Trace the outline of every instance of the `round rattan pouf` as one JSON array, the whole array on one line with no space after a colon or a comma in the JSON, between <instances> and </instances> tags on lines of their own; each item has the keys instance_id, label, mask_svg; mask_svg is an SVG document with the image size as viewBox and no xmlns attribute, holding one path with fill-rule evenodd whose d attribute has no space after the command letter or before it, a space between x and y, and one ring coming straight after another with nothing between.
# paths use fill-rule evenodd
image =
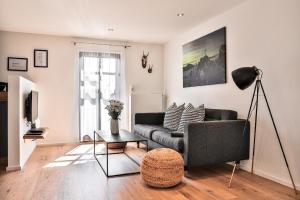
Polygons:
<instances>
[{"instance_id":1,"label":"round rattan pouf","mask_svg":"<svg viewBox=\"0 0 300 200\"><path fill-rule=\"evenodd\" d=\"M158 148L160 149L155 149L148 152L144 157L141 164L141 176L144 182L148 185L153 187L164 188L172 187L180 183L184 174L184 162L181 155L177 152L171 149L165 148Z\"/></svg>"}]
</instances>

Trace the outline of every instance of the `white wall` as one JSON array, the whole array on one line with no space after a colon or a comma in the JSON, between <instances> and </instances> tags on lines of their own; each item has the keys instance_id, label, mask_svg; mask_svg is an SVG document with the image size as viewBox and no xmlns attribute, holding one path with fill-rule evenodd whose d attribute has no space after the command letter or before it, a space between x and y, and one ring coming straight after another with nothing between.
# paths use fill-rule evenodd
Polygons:
<instances>
[{"instance_id":1,"label":"white wall","mask_svg":"<svg viewBox=\"0 0 300 200\"><path fill-rule=\"evenodd\" d=\"M19 76L12 75L8 77L8 82L11 87L8 92L8 164L7 169L8 171L13 170L22 169L28 159L36 146L36 142L29 140L23 141L23 135L31 128L27 125L24 112L25 108L25 100L30 92L35 89L35 84L29 80Z\"/></svg>"},{"instance_id":2,"label":"white wall","mask_svg":"<svg viewBox=\"0 0 300 200\"><path fill-rule=\"evenodd\" d=\"M130 107L129 111L129 115L131 120L129 124L130 124L130 131L134 129L133 128L135 120L135 114L138 113L157 112L162 112L164 109L164 101L165 97L162 92L150 93L145 93L143 92L137 93L134 92L130 94L129 101L129 107Z\"/></svg>"},{"instance_id":3,"label":"white wall","mask_svg":"<svg viewBox=\"0 0 300 200\"><path fill-rule=\"evenodd\" d=\"M76 47L74 46L73 41L103 42L107 43L112 41L105 41L88 39L65 37L31 34L7 32L0 31L0 81L7 81L8 74L21 75L35 82L39 91L39 115L41 126L45 126L51 128L46 139L38 142L47 143L66 143L79 141L79 124L78 93L78 70L75 64ZM163 65L163 61L162 57L163 51L163 46L151 44L131 43L132 47L125 49L126 81L126 88L128 89L130 84L138 90L152 92L162 91ZM7 56L23 57L27 57L29 60L28 72L7 72ZM37 68L33 67L33 50L36 48L48 49L49 55L49 68ZM143 50L150 51L149 58L154 65L153 73L149 74L141 68L140 60Z\"/></svg>"},{"instance_id":4,"label":"white wall","mask_svg":"<svg viewBox=\"0 0 300 200\"><path fill-rule=\"evenodd\" d=\"M13 170L20 169L20 165L19 163L20 157L19 132L20 132L19 121L19 80L18 76L9 76L8 79L8 84L9 82L11 88L9 88L8 93L8 125L8 165L7 170Z\"/></svg>"},{"instance_id":5,"label":"white wall","mask_svg":"<svg viewBox=\"0 0 300 200\"><path fill-rule=\"evenodd\" d=\"M163 50L162 46L158 45L151 45L135 44L126 51L126 68L127 66L126 75L126 92L130 95L128 103L129 105L128 113L129 119L129 130L132 129L132 125L134 122L134 116L136 112L145 112L150 111L154 112L157 111L161 111L161 105L163 86ZM141 63L141 58L143 54L143 50L145 54L149 53L148 60L148 64L153 64L152 73L148 73L148 68L142 68Z\"/></svg>"},{"instance_id":6,"label":"white wall","mask_svg":"<svg viewBox=\"0 0 300 200\"><path fill-rule=\"evenodd\" d=\"M50 128L50 132L47 136L46 142L53 143L73 142L78 140L78 115L77 111L78 107L76 92L77 87L76 82L78 75L74 72L75 55L74 46L67 38L51 37L40 35L26 34L6 32L0 32L0 63L0 80L5 81L8 75L21 75L35 82L39 91L39 117L41 122L41 126L45 126ZM15 72L7 71L7 56L23 57L27 57L29 63L28 68L28 72ZM49 50L49 68L33 68L33 48L44 48ZM9 85L9 90L12 89Z\"/></svg>"},{"instance_id":7,"label":"white wall","mask_svg":"<svg viewBox=\"0 0 300 200\"><path fill-rule=\"evenodd\" d=\"M26 162L35 148L36 146L36 141L28 140L23 141L23 135L27 133L27 132L30 128L30 126L27 122L25 116L25 101L28 96L29 93L33 90L37 91L36 86L33 82L22 77L19 77L19 130L19 142L20 148L19 146L20 164L21 168L23 168Z\"/></svg>"},{"instance_id":8,"label":"white wall","mask_svg":"<svg viewBox=\"0 0 300 200\"><path fill-rule=\"evenodd\" d=\"M132 47L127 49L125 53L126 53L126 69L127 91L129 91L129 87L132 86L134 92L138 93L143 92L162 92L163 86L163 47L160 45L147 45L134 43ZM153 69L152 73L148 73L146 69L142 68L141 63L141 58L144 50L145 54L149 52L148 61L149 64L153 65Z\"/></svg>"},{"instance_id":9,"label":"white wall","mask_svg":"<svg viewBox=\"0 0 300 200\"><path fill-rule=\"evenodd\" d=\"M299 190L300 186L300 147L299 143L300 139L299 128L300 121L299 114L300 94L299 90L300 58L299 54L300 50L300 0L250 0L230 10L199 25L167 43L164 50L165 72L165 91L168 98L168 103L175 101L180 103L189 102L196 104L204 103L208 108L224 108L237 110L240 117L245 118L247 113L253 87L243 91L239 90L234 84L231 77L231 71L239 67L256 65L264 71L263 84L268 96L270 105L273 112L292 173ZM224 26L227 26L227 83L225 84L186 88L182 87L182 45L207 34ZM259 174L285 184L291 185L287 170L264 102L262 96L260 97L257 141L254 173ZM249 170L251 162L247 161L242 164L245 169Z\"/></svg>"}]
</instances>

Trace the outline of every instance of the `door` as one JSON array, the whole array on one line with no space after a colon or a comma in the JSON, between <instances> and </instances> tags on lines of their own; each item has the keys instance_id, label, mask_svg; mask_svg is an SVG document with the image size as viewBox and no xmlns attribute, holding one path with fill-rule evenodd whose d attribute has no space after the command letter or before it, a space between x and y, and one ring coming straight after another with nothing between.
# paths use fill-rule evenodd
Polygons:
<instances>
[{"instance_id":1,"label":"door","mask_svg":"<svg viewBox=\"0 0 300 200\"><path fill-rule=\"evenodd\" d=\"M120 65L120 55L118 54L108 53L80 52L79 56L80 74L80 141L87 141L92 140L93 136L93 131L100 129L105 130L109 130L110 123L110 119L105 108L109 99L119 99L120 95L120 75L119 71Z\"/></svg>"}]
</instances>

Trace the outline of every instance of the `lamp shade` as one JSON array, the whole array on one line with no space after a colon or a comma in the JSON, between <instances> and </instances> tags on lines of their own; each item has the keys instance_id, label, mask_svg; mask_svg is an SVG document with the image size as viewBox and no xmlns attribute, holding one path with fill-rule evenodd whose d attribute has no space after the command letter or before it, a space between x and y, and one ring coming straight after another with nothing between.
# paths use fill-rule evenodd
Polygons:
<instances>
[{"instance_id":1,"label":"lamp shade","mask_svg":"<svg viewBox=\"0 0 300 200\"><path fill-rule=\"evenodd\" d=\"M254 66L252 67L244 67L237 69L233 71L232 72L232 77L235 83L239 89L243 90L247 88L254 82L256 78L259 74L258 69Z\"/></svg>"}]
</instances>

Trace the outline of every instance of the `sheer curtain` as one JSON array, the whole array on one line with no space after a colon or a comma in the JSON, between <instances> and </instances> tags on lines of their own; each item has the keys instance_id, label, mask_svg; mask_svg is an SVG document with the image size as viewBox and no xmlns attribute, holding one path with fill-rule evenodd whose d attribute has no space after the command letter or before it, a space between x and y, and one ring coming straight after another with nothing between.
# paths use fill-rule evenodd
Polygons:
<instances>
[{"instance_id":1,"label":"sheer curtain","mask_svg":"<svg viewBox=\"0 0 300 200\"><path fill-rule=\"evenodd\" d=\"M79 50L79 62L80 100L79 110L80 112L80 132L81 140L88 140L93 138L93 131L98 129L109 130L110 119L105 108L105 107L110 99L116 99L124 102L126 99L124 95L125 93L125 74L123 53L122 51L94 50L88 50ZM126 124L127 119L123 118L124 122L120 125L124 128L122 124ZM122 114L122 117L127 115Z\"/></svg>"}]
</instances>

